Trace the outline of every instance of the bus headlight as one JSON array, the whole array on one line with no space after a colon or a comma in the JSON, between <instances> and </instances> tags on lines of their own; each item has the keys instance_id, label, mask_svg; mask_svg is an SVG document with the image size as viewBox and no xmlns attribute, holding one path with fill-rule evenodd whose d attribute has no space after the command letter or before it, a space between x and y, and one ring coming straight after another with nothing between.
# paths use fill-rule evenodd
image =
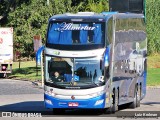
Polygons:
<instances>
[{"instance_id":1,"label":"bus headlight","mask_svg":"<svg viewBox=\"0 0 160 120\"><path fill-rule=\"evenodd\" d=\"M96 93L90 94L90 96L95 97L100 96L105 93L103 92L105 91L101 91Z\"/></svg>"},{"instance_id":2,"label":"bus headlight","mask_svg":"<svg viewBox=\"0 0 160 120\"><path fill-rule=\"evenodd\" d=\"M52 104L51 100L45 99L45 102L51 105L52 105Z\"/></svg>"},{"instance_id":3,"label":"bus headlight","mask_svg":"<svg viewBox=\"0 0 160 120\"><path fill-rule=\"evenodd\" d=\"M53 98L56 94L52 91L45 91L45 94L49 96L53 96Z\"/></svg>"}]
</instances>

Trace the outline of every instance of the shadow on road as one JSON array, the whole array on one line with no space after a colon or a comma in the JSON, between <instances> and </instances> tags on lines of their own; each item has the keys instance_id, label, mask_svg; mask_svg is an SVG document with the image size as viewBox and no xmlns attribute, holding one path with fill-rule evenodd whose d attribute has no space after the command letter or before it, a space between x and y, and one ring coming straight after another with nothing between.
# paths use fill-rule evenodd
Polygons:
<instances>
[{"instance_id":1,"label":"shadow on road","mask_svg":"<svg viewBox=\"0 0 160 120\"><path fill-rule=\"evenodd\" d=\"M52 109L46 109L44 106L44 102L42 101L26 101L28 102L23 102L11 104L0 106L0 112L10 112L25 113L41 113L43 115L53 115L53 113ZM95 115L100 115L104 113L100 110L95 110L85 109L75 110L77 109L73 110L69 110L69 108L63 115L67 116L68 115L88 115L86 116L90 115L94 116Z\"/></svg>"},{"instance_id":2,"label":"shadow on road","mask_svg":"<svg viewBox=\"0 0 160 120\"><path fill-rule=\"evenodd\" d=\"M25 113L40 113L48 115L52 114L52 110L46 109L45 110L44 103L43 101L25 101L27 102L22 102L11 104L0 106L0 112L10 112Z\"/></svg>"},{"instance_id":3,"label":"shadow on road","mask_svg":"<svg viewBox=\"0 0 160 120\"><path fill-rule=\"evenodd\" d=\"M67 116L65 117L70 116L82 116L80 117L87 116L101 116L114 117L128 115L130 114L132 116L134 115L136 111L132 112L134 111L122 111L123 109L127 109L127 108L126 104L124 107L124 105L119 107L119 111L114 114L104 114L104 111L101 109L68 109L64 112L59 114L54 115L52 109L46 109L44 106L44 102L42 101L25 101L27 102L23 102L11 104L0 106L0 112L6 112L23 113L41 113L41 115L45 117L60 116L64 116L62 117ZM151 102L149 103L142 103L145 104L160 104L160 102Z\"/></svg>"},{"instance_id":4,"label":"shadow on road","mask_svg":"<svg viewBox=\"0 0 160 120\"><path fill-rule=\"evenodd\" d=\"M147 102L143 103L140 103L144 105L148 105L152 106L158 104L160 105L160 102Z\"/></svg>"},{"instance_id":5,"label":"shadow on road","mask_svg":"<svg viewBox=\"0 0 160 120\"><path fill-rule=\"evenodd\" d=\"M56 116L53 114L53 110L51 109L46 109L44 106L44 102L42 101L26 101L28 102L23 102L11 104L0 106L0 112L8 112L23 113L40 113L45 116L49 116L51 115ZM68 109L62 114L57 114L62 116L65 115L63 116L76 115L74 116L78 115L89 116L94 116L101 115L104 113L100 110L82 109L78 109L70 110L72 109Z\"/></svg>"},{"instance_id":6,"label":"shadow on road","mask_svg":"<svg viewBox=\"0 0 160 120\"><path fill-rule=\"evenodd\" d=\"M25 101L27 102L23 102L11 104L0 106L0 112L7 112L24 113L41 113L43 115L48 116L53 115L54 117L53 110L51 109L46 109L44 106L44 102L42 101ZM68 109L62 114L59 115L64 116L80 116L78 115L83 116L100 116L104 114L104 111L101 109ZM110 116L115 114L107 114L107 116ZM122 111L122 108L121 109Z\"/></svg>"}]
</instances>

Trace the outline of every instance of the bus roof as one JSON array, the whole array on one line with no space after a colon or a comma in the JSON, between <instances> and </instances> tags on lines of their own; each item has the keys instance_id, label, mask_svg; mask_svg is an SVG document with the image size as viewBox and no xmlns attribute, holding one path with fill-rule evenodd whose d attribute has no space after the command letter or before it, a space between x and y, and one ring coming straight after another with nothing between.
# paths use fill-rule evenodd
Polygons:
<instances>
[{"instance_id":1,"label":"bus roof","mask_svg":"<svg viewBox=\"0 0 160 120\"><path fill-rule=\"evenodd\" d=\"M116 16L114 17L118 19L129 18L144 18L144 14L140 14L127 12L128 13L120 13L113 15Z\"/></svg>"},{"instance_id":2,"label":"bus roof","mask_svg":"<svg viewBox=\"0 0 160 120\"><path fill-rule=\"evenodd\" d=\"M144 15L143 14L129 13L130 12L125 13L111 12L103 12L99 14L98 13L90 12L80 12L76 14L69 13L61 14L60 14L52 16L49 20L49 22L54 21L74 21L81 22L79 21L87 22L91 21L104 22L111 17L114 16L117 18L144 18Z\"/></svg>"},{"instance_id":3,"label":"bus roof","mask_svg":"<svg viewBox=\"0 0 160 120\"><path fill-rule=\"evenodd\" d=\"M79 20L80 21L85 21L83 20L90 21L94 21L92 20L97 21L107 21L105 20L109 18L110 17L103 14L99 14L92 12L79 12L75 14L70 13L60 14L52 16L49 20L50 21L55 21L53 20L59 21L60 19L60 21L64 20L68 21L66 20L72 20L75 21L73 20L77 21Z\"/></svg>"}]
</instances>

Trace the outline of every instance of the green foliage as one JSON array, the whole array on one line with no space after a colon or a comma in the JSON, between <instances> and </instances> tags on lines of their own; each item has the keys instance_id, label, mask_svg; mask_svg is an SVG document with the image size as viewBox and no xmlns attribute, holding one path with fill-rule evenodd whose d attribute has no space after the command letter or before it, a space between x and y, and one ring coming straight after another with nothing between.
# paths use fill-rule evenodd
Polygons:
<instances>
[{"instance_id":1,"label":"green foliage","mask_svg":"<svg viewBox=\"0 0 160 120\"><path fill-rule=\"evenodd\" d=\"M47 26L46 27L47 22L47 18L46 18L42 15L43 13L44 7L42 2L39 2L39 6L37 7L36 8L37 4L38 3L34 2L30 5L31 4L25 5L27 4L21 4L21 5L17 7L15 11L9 13L8 19L9 23L6 25L11 26L14 28L14 43L15 47L14 47L16 51L19 51L23 54L22 55L27 51L23 50L25 49L26 44L32 44L33 38L34 35L41 34L43 39L44 35L44 34L43 30L40 29L44 27L44 24L46 28ZM33 45L28 47L29 52L30 50L33 51ZM34 9L35 8L37 9ZM17 47L17 50L16 49Z\"/></svg>"},{"instance_id":2,"label":"green foliage","mask_svg":"<svg viewBox=\"0 0 160 120\"><path fill-rule=\"evenodd\" d=\"M8 22L7 26L13 27L14 29L14 45L15 51L20 51L22 54L22 56L33 55L34 55L33 50L33 36L36 35L41 35L43 43L45 42L45 37L47 29L47 24L49 17L50 17L55 14L61 14L67 12L72 12L73 9L71 7L71 0L65 1L67 0L49 0L49 4L47 6L47 2L43 0L33 0L27 3L23 3L16 7L16 8L13 12L11 11L8 16Z\"/></svg>"},{"instance_id":3,"label":"green foliage","mask_svg":"<svg viewBox=\"0 0 160 120\"><path fill-rule=\"evenodd\" d=\"M14 62L13 65L13 70L12 74L9 75L9 78L18 79L27 80L25 79L30 80L41 80L41 70L39 66L36 68L36 62L34 61L24 61L26 62L21 62L20 65L21 66L19 70L19 62ZM37 73L38 70L38 75L36 75Z\"/></svg>"},{"instance_id":4,"label":"green foliage","mask_svg":"<svg viewBox=\"0 0 160 120\"><path fill-rule=\"evenodd\" d=\"M95 2L94 0L87 0L89 1L87 5L85 10L87 10L93 12L100 13L104 11L108 11L109 10L109 6L107 1L105 0L100 0Z\"/></svg>"},{"instance_id":5,"label":"green foliage","mask_svg":"<svg viewBox=\"0 0 160 120\"><path fill-rule=\"evenodd\" d=\"M146 3L146 21L147 25L148 41L148 50L149 54L155 54L160 53L160 23L159 25L160 21L160 13L159 8L160 4L160 0L147 0Z\"/></svg>"}]
</instances>

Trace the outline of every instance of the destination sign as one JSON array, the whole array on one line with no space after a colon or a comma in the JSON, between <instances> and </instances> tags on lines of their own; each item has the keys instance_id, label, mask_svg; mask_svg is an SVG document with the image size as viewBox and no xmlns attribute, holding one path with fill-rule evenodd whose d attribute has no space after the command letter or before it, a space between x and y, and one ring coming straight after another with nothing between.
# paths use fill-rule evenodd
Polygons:
<instances>
[{"instance_id":1,"label":"destination sign","mask_svg":"<svg viewBox=\"0 0 160 120\"><path fill-rule=\"evenodd\" d=\"M63 22L65 23L60 24L60 26L61 27L54 29L59 31L72 30L88 30L86 31L91 30L93 30L97 27L92 26L88 26L86 25L82 26L80 23L78 26L73 24L74 23L67 23Z\"/></svg>"}]
</instances>

